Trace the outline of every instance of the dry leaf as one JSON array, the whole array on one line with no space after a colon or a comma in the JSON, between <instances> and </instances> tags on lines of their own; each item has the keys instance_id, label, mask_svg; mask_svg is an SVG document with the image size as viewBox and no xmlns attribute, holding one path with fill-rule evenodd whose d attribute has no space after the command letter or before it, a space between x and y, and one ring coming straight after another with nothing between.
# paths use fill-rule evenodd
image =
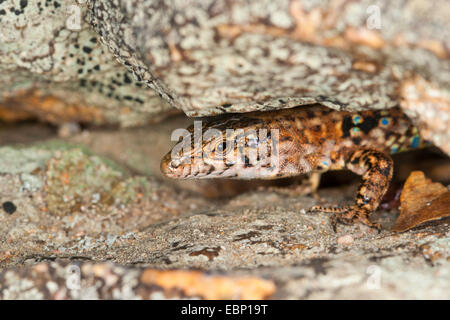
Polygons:
<instances>
[{"instance_id":1,"label":"dry leaf","mask_svg":"<svg viewBox=\"0 0 450 320\"><path fill-rule=\"evenodd\" d=\"M420 171L413 171L410 175L405 183L400 199L400 215L391 230L400 232L408 230L416 226L425 222L442 218L450 215L450 192L446 187L439 183L434 183L425 177L424 173Z\"/></svg>"}]
</instances>

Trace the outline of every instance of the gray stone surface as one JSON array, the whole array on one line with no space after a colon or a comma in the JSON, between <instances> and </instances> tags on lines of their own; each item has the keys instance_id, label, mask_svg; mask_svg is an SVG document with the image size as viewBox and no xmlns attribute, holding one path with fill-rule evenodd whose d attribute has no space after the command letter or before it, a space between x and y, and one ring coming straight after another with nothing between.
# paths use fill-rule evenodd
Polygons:
<instances>
[{"instance_id":1,"label":"gray stone surface","mask_svg":"<svg viewBox=\"0 0 450 320\"><path fill-rule=\"evenodd\" d=\"M25 7L21 8L19 1L1 1L0 6L0 22L2 26L0 33L0 109L19 112L25 112L44 120L59 123L66 121L77 121L101 124L107 123L125 126L144 124L159 119L162 112L169 110L169 106L160 99L155 92L139 83L127 69L117 61L107 48L100 43L98 35L94 32L89 24L89 13L85 4L79 4L75 1L56 1L47 3L38 1L28 1Z\"/></svg>"},{"instance_id":2,"label":"gray stone surface","mask_svg":"<svg viewBox=\"0 0 450 320\"><path fill-rule=\"evenodd\" d=\"M121 153L116 150L123 144L114 137L117 132L105 130L83 132L68 139L71 143L53 139L27 146L0 147L0 203L13 202L17 209L11 215L0 209L0 298L165 298L176 297L209 298L214 297L237 298L248 297L282 299L450 299L450 232L448 219L431 223L403 233L388 232L397 214L396 210L376 212L372 218L380 220L385 228L381 233L362 225L339 226L337 234L331 229L327 214L308 213L306 209L317 203L347 203L352 201L358 184L319 190L318 197L283 192L283 188L256 184L229 198L204 198L201 190L213 188L215 181L203 185L191 180L190 185L165 180L152 171L153 164L145 164L145 156L136 155L138 146L155 155L167 151L156 141L167 141L172 128L185 122L174 119L158 126L123 131L127 148ZM67 284L68 270L73 263L80 268L81 291L71 291ZM234 294L228 292L226 288L239 288L241 281L250 281L255 289ZM119 165L109 159L120 159L123 153L134 156L134 161L124 161ZM94 144L95 139L117 141L117 145ZM153 139L146 150L141 140L147 135ZM94 155L82 143L99 151L103 156ZM169 280L179 276L178 286L173 287ZM147 170L147 175L132 173ZM220 184L214 187L218 190L226 187ZM168 275L159 273L167 269ZM228 287L223 281L234 284Z\"/></svg>"},{"instance_id":3,"label":"gray stone surface","mask_svg":"<svg viewBox=\"0 0 450 320\"><path fill-rule=\"evenodd\" d=\"M100 124L119 124L123 126L134 126L157 121L180 109L190 116L288 108L317 102L338 110L384 109L399 105L419 125L422 135L450 155L450 142L447 129L450 121L450 100L448 84L450 80L448 17L450 10L448 2L443 0L433 5L427 1L387 2L375 5L369 0L347 2L333 1L227 1L221 0L168 2L162 1L88 1L57 1L44 5L38 2L3 1L0 5L0 21L4 27L0 34L0 119L14 120L35 117L59 124L72 121Z\"/></svg>"},{"instance_id":4,"label":"gray stone surface","mask_svg":"<svg viewBox=\"0 0 450 320\"><path fill-rule=\"evenodd\" d=\"M335 109L381 109L399 105L418 123L422 135L450 155L449 124L449 3L443 0L433 5L425 1L387 2L380 7L382 29L367 28L369 0L347 2L333 1L252 1L191 1L187 2L143 1L62 1L4 1L0 2L0 119L12 120L33 117L58 124L59 130L34 123L0 127L0 299L161 298L244 299L450 299L450 231L448 219L432 222L403 233L390 232L398 210L380 210L371 216L385 227L380 233L363 225L341 226L333 232L327 214L307 212L313 204L350 204L356 192L358 180L339 176L331 187L320 189L316 195L304 195L299 188L285 187L286 182L169 181L159 174L159 160L169 149L170 134L174 128L184 128L190 120L179 116L155 125L125 130L84 128L76 123L134 126L155 122L180 110L191 116L285 108L318 102ZM441 155L429 161L416 154L395 157L399 181L404 180L415 165L433 179L449 184L448 161Z\"/></svg>"}]
</instances>

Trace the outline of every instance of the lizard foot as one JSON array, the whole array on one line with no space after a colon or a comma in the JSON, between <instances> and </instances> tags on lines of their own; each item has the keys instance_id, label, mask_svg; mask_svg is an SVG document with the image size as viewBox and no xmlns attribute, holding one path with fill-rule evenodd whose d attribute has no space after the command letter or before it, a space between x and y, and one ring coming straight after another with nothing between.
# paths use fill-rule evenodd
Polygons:
<instances>
[{"instance_id":1,"label":"lizard foot","mask_svg":"<svg viewBox=\"0 0 450 320\"><path fill-rule=\"evenodd\" d=\"M354 206L332 207L314 206L309 210L312 212L319 212L332 213L331 219L331 223L334 231L336 232L336 227L338 223L349 225L359 222L371 227L381 230L381 225L378 223L374 223L369 220L368 216L370 212L364 209Z\"/></svg>"}]
</instances>

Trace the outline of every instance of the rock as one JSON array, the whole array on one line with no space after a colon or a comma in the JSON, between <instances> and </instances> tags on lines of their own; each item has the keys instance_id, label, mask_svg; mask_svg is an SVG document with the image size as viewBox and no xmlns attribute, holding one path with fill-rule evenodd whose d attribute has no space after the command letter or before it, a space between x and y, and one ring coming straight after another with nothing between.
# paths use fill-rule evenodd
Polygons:
<instances>
[{"instance_id":1,"label":"rock","mask_svg":"<svg viewBox=\"0 0 450 320\"><path fill-rule=\"evenodd\" d=\"M402 96L401 105L403 109L410 118L415 119L421 134L424 138L432 142L448 154L450 154L450 137L448 133L450 125L450 95L447 90L442 90L418 76L404 82L401 87Z\"/></svg>"},{"instance_id":2,"label":"rock","mask_svg":"<svg viewBox=\"0 0 450 320\"><path fill-rule=\"evenodd\" d=\"M56 123L77 122L134 126L157 121L177 111L173 107L183 110L188 116L201 116L222 113L280 109L315 103L341 110L384 109L400 105L421 129L421 134L450 155L450 142L447 129L450 119L450 99L448 95L450 72L448 36L450 7L445 0L433 5L417 0L409 0L407 4L391 2L378 6L367 0L341 4L335 1L322 3L294 0L251 2L216 0L172 3L137 1L131 6L125 1L109 2L90 0L83 4L65 3L40 7L38 3L29 3L22 8L11 2L1 2L0 9L5 13L0 19L4 27L0 36L5 45L0 53L0 119L13 120L35 117Z\"/></svg>"},{"instance_id":3,"label":"rock","mask_svg":"<svg viewBox=\"0 0 450 320\"><path fill-rule=\"evenodd\" d=\"M137 125L159 120L170 107L157 96L154 91L135 80L131 72L118 62L105 46L100 44L99 37L88 24L89 13L85 5L69 1L53 2L47 6L35 1L29 1L25 7L19 7L18 2L4 1L0 5L0 21L3 27L0 33L1 50L0 55L0 118L10 121L36 117L42 120L56 123L65 122L83 122L97 124L119 124L123 126Z\"/></svg>"},{"instance_id":4,"label":"rock","mask_svg":"<svg viewBox=\"0 0 450 320\"><path fill-rule=\"evenodd\" d=\"M391 2L378 6L367 0L342 4L338 2L316 3L295 0L246 2L238 1L195 1L174 3L137 1L131 7L126 1L108 2L93 0L88 3L92 13L91 24L119 60L139 79L155 90L172 106L182 110L189 116L202 116L224 113L279 109L315 103L340 110L384 109L400 105L424 131L424 136L450 155L448 128L450 116L450 100L448 96L450 73L448 33L450 6L446 0L432 6L418 0L409 0L407 4Z\"/></svg>"},{"instance_id":5,"label":"rock","mask_svg":"<svg viewBox=\"0 0 450 320\"><path fill-rule=\"evenodd\" d=\"M51 263L42 263L17 271L8 270L0 273L0 299L7 299L102 299L160 299L166 297L182 299L189 298L218 299L262 299L272 295L276 287L271 281L249 276L233 276L207 275L197 271L165 271L135 268L126 268L106 263L71 263L65 260ZM25 280L29 283L28 287L20 286Z\"/></svg>"},{"instance_id":6,"label":"rock","mask_svg":"<svg viewBox=\"0 0 450 320\"><path fill-rule=\"evenodd\" d=\"M54 252L64 255L84 255L84 250L89 250L103 246L107 248L122 241L141 228L172 215L176 216L188 210L193 210L201 206L202 199L185 200L191 196L185 192L174 192L173 188L161 185L158 181L140 176L131 176L127 171L110 161L91 154L87 151L62 143L53 142L38 146L25 148L1 147L0 152L2 159L0 169L0 203L13 203L16 209L7 213L3 211L0 215L1 227L1 238L6 241L1 250L12 252L3 263L26 256L45 256Z\"/></svg>"},{"instance_id":7,"label":"rock","mask_svg":"<svg viewBox=\"0 0 450 320\"><path fill-rule=\"evenodd\" d=\"M32 298L144 298L154 299L183 297L198 298L286 298L298 299L401 298L408 299L431 298L449 298L450 268L450 247L448 222L440 221L399 234L384 231L380 234L362 225L340 226L337 233L333 232L327 214L313 214L305 210L317 202L313 197L279 193L272 188L261 188L243 193L230 199L208 200L194 194L183 187L155 177L134 176L126 169L79 146L55 141L20 147L1 147L0 152L0 203L11 202L17 209L12 213L0 212L0 238L3 244L0 253L0 295L3 299ZM320 190L319 197L333 203L351 201L355 188ZM395 216L384 212L384 218L394 220ZM94 279L103 279L100 286L94 286ZM351 239L352 245L337 245ZM76 289L78 273L80 288Z\"/></svg>"},{"instance_id":8,"label":"rock","mask_svg":"<svg viewBox=\"0 0 450 320\"><path fill-rule=\"evenodd\" d=\"M344 246L348 246L352 245L354 240L352 236L350 235L342 235L344 236L340 236L337 240L337 243Z\"/></svg>"},{"instance_id":9,"label":"rock","mask_svg":"<svg viewBox=\"0 0 450 320\"><path fill-rule=\"evenodd\" d=\"M432 221L401 233L378 232L361 225L339 226L337 234L331 229L328 214L308 212L318 199L330 203L351 203L358 184L349 178L347 188L338 178L331 187L320 189L318 195L298 195L293 189L282 193L277 185L258 182L182 182L165 180L159 173L160 158L168 149L172 129L185 127L186 119L175 118L153 126L125 130L97 129L71 130L70 125L62 125L59 130L24 124L0 129L0 299L126 298L167 299L175 298L278 299L450 299L450 233L447 220ZM61 125L73 123L137 125L156 121L179 109L192 116L227 112L277 109L318 102L332 108L354 110L373 108L382 109L399 104L419 125L424 136L448 153L448 29L448 2L431 5L421 1L409 0L406 5L391 3L380 6L382 29L368 29L367 18L376 9L370 1L317 4L300 1L277 1L267 10L259 10L249 2L193 1L187 11L173 3L166 7L163 1L108 2L92 0L83 5L64 3L39 9L36 1L22 7L15 2L2 2L0 63L0 119L9 120L35 117ZM394 225L395 207L373 213L373 218L384 226ZM403 171L408 161L421 164L420 154L402 159ZM80 15L80 31L72 26L78 11ZM442 159L437 159L444 174L448 167Z\"/></svg>"}]
</instances>

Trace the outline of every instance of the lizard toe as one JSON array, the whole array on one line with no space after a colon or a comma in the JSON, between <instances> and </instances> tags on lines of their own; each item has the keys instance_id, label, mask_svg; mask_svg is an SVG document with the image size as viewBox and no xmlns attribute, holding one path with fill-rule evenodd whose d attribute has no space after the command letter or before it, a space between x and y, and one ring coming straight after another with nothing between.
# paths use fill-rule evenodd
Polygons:
<instances>
[{"instance_id":1,"label":"lizard toe","mask_svg":"<svg viewBox=\"0 0 450 320\"><path fill-rule=\"evenodd\" d=\"M330 220L332 226L334 231L336 231L336 227L338 223L347 225L351 225L359 222L371 227L381 230L381 225L378 223L374 223L369 220L368 216L370 212L364 209L354 206L329 207L325 206L314 206L308 211L313 212L319 212L332 213Z\"/></svg>"}]
</instances>

